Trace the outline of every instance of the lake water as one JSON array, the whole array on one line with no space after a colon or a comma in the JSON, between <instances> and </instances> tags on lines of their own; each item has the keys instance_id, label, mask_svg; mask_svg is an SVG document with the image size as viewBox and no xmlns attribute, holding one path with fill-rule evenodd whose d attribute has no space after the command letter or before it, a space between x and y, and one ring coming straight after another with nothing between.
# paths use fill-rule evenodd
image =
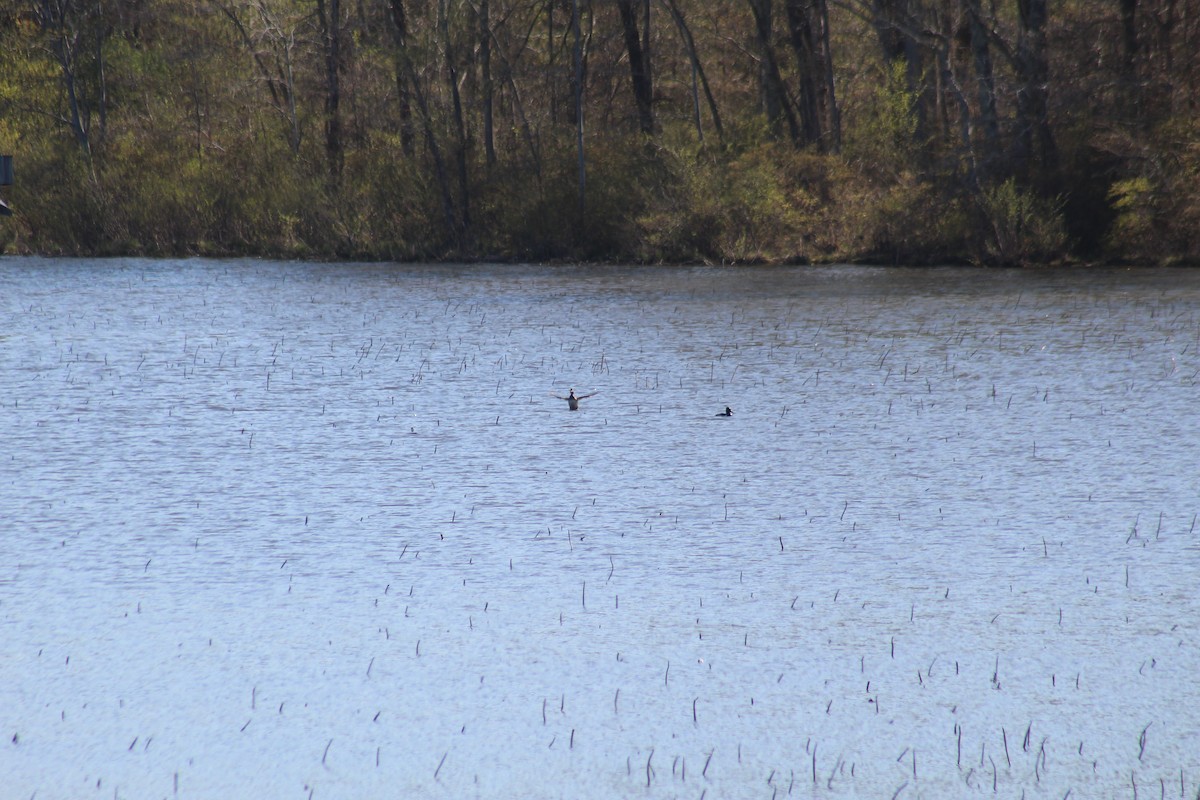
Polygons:
<instances>
[{"instance_id":1,"label":"lake water","mask_svg":"<svg viewBox=\"0 0 1200 800\"><path fill-rule=\"evenodd\" d=\"M1156 269L1045 272L846 267L714 268L333 265L252 261L89 261L0 259L0 798L379 798L1194 797L1200 792L1200 456L1200 272ZM560 398L571 388L590 396L574 414Z\"/></svg>"}]
</instances>

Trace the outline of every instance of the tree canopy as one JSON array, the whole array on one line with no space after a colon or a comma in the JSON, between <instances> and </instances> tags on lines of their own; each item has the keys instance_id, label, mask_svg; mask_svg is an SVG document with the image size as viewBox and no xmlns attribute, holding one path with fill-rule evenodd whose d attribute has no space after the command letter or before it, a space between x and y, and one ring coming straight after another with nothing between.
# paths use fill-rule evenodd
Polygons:
<instances>
[{"instance_id":1,"label":"tree canopy","mask_svg":"<svg viewBox=\"0 0 1200 800\"><path fill-rule=\"evenodd\" d=\"M0 221L0 243L6 251L58 254L232 254L361 259L574 259L660 262L859 261L1033 264L1063 261L1198 262L1200 253L1200 14L1184 0L221 0L0 0L0 151L14 154L16 183L2 192L15 214Z\"/></svg>"}]
</instances>

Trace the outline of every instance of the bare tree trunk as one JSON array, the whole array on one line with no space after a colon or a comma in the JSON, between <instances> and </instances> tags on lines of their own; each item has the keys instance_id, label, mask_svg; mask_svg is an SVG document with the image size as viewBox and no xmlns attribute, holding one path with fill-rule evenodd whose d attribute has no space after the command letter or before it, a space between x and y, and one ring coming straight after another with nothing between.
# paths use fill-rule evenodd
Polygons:
<instances>
[{"instance_id":1,"label":"bare tree trunk","mask_svg":"<svg viewBox=\"0 0 1200 800\"><path fill-rule=\"evenodd\" d=\"M100 19L94 44L97 79L97 111L99 119L98 123L101 142L107 129L108 102L106 60L104 50L105 41L112 29Z\"/></svg>"},{"instance_id":2,"label":"bare tree trunk","mask_svg":"<svg viewBox=\"0 0 1200 800\"><path fill-rule=\"evenodd\" d=\"M702 86L718 138L723 138L721 117L699 57L693 36L682 14L674 0L662 0L675 21L688 53L692 68L693 80L692 92L695 123L699 138L703 141L703 130L700 119L699 86Z\"/></svg>"},{"instance_id":3,"label":"bare tree trunk","mask_svg":"<svg viewBox=\"0 0 1200 800\"><path fill-rule=\"evenodd\" d=\"M328 8L325 0L317 0L317 9L325 60L325 132L327 165L331 179L335 186L340 183L344 157L341 130L340 95L341 43L340 0L328 0Z\"/></svg>"},{"instance_id":4,"label":"bare tree trunk","mask_svg":"<svg viewBox=\"0 0 1200 800\"><path fill-rule=\"evenodd\" d=\"M559 93L555 90L556 72L556 41L554 24L556 0L546 0L544 17L546 21L546 51L545 55L546 63L545 76L546 80L545 95L549 100L549 117L553 120L559 120Z\"/></svg>"},{"instance_id":5,"label":"bare tree trunk","mask_svg":"<svg viewBox=\"0 0 1200 800\"><path fill-rule=\"evenodd\" d=\"M979 126L981 133L985 165L990 163L999 153L999 128L996 99L994 75L989 46L987 29L984 24L979 0L966 0L966 10L968 18L968 34L973 62L979 108Z\"/></svg>"},{"instance_id":6,"label":"bare tree trunk","mask_svg":"<svg viewBox=\"0 0 1200 800\"><path fill-rule=\"evenodd\" d=\"M273 107L285 121L287 128L287 142L292 153L298 155L302 141L302 133L298 117L292 55L296 45L294 31L287 29L260 3L256 7L263 30L251 35L233 7L222 2L215 2L216 6L235 28L247 51L252 57L260 76L267 87ZM274 53L274 64L270 63L262 48L256 44L256 36L262 36L272 45L267 50Z\"/></svg>"},{"instance_id":7,"label":"bare tree trunk","mask_svg":"<svg viewBox=\"0 0 1200 800\"><path fill-rule=\"evenodd\" d=\"M1014 156L1019 169L1029 172L1038 167L1044 170L1054 170L1057 166L1057 152L1048 117L1048 63L1046 51L1045 29L1047 21L1047 0L1017 0L1019 16L1019 29L1014 61L1018 79L1016 140L1014 144Z\"/></svg>"},{"instance_id":8,"label":"bare tree trunk","mask_svg":"<svg viewBox=\"0 0 1200 800\"><path fill-rule=\"evenodd\" d=\"M410 67L407 53L409 32L406 12L402 0L390 0L389 4L393 23L393 33L398 54L397 58L396 77L400 122L401 151L410 158L415 154L414 132L412 122L412 92L409 73Z\"/></svg>"},{"instance_id":9,"label":"bare tree trunk","mask_svg":"<svg viewBox=\"0 0 1200 800\"><path fill-rule=\"evenodd\" d=\"M68 0L44 0L35 7L35 19L42 29L48 32L50 40L50 49L58 66L67 105L67 117L59 120L67 125L81 150L90 157L92 153L90 109L86 101L84 88L80 82L79 50L83 44L79 21L74 18L73 4Z\"/></svg>"},{"instance_id":10,"label":"bare tree trunk","mask_svg":"<svg viewBox=\"0 0 1200 800\"><path fill-rule=\"evenodd\" d=\"M1138 39L1136 23L1137 0L1120 0L1120 13L1122 28L1122 56L1123 78L1130 86L1136 81L1136 63L1138 48Z\"/></svg>"},{"instance_id":11,"label":"bare tree trunk","mask_svg":"<svg viewBox=\"0 0 1200 800\"><path fill-rule=\"evenodd\" d=\"M637 24L637 17L632 0L617 0L630 66L632 84L641 132L645 134L652 134L655 130L652 103L653 98L649 65L649 54L644 48Z\"/></svg>"},{"instance_id":12,"label":"bare tree trunk","mask_svg":"<svg viewBox=\"0 0 1200 800\"><path fill-rule=\"evenodd\" d=\"M977 194L980 190L980 178L974 143L972 137L972 114L964 94L955 76L951 63L949 49L950 37L945 38L942 45L935 50L935 55L939 68L940 79L944 91L953 101L957 109L958 127L958 136L960 143L962 163L966 171L966 184L970 191ZM947 119L947 136L949 134Z\"/></svg>"},{"instance_id":13,"label":"bare tree trunk","mask_svg":"<svg viewBox=\"0 0 1200 800\"><path fill-rule=\"evenodd\" d=\"M486 162L490 166L495 164L496 160L494 137L493 104L494 89L491 68L491 37L489 0L479 0L480 48L479 54L482 84L481 88L482 100L483 134Z\"/></svg>"},{"instance_id":14,"label":"bare tree trunk","mask_svg":"<svg viewBox=\"0 0 1200 800\"><path fill-rule=\"evenodd\" d=\"M648 84L653 87L653 79L651 37L651 0L641 0L643 4L642 43L642 48Z\"/></svg>"},{"instance_id":15,"label":"bare tree trunk","mask_svg":"<svg viewBox=\"0 0 1200 800\"><path fill-rule=\"evenodd\" d=\"M583 226L586 219L586 180L583 99L583 49L580 25L579 0L572 0L572 29L574 40L574 71L572 81L574 92L575 114L577 142L578 176L578 203L579 225Z\"/></svg>"},{"instance_id":16,"label":"bare tree trunk","mask_svg":"<svg viewBox=\"0 0 1200 800\"><path fill-rule=\"evenodd\" d=\"M1145 113L1147 105L1144 101L1142 76L1139 64L1141 53L1138 30L1138 0L1120 0L1120 13L1122 33L1121 64L1121 80L1120 95L1128 118L1136 124L1147 126L1151 122ZM1164 53L1169 59L1170 49L1168 45Z\"/></svg>"},{"instance_id":17,"label":"bare tree trunk","mask_svg":"<svg viewBox=\"0 0 1200 800\"><path fill-rule=\"evenodd\" d=\"M835 153L840 152L841 142L841 119L835 88L835 84L827 0L815 0L820 9L821 31L822 69L824 80L824 101L825 111L828 116L828 126L826 131L828 138L828 151Z\"/></svg>"},{"instance_id":18,"label":"bare tree trunk","mask_svg":"<svg viewBox=\"0 0 1200 800\"><path fill-rule=\"evenodd\" d=\"M783 124L786 122L792 143L800 142L800 133L796 119L787 98L787 93L779 68L773 42L772 0L747 0L754 16L761 60L760 65L760 82L764 107L771 131L777 137L782 135Z\"/></svg>"},{"instance_id":19,"label":"bare tree trunk","mask_svg":"<svg viewBox=\"0 0 1200 800\"><path fill-rule=\"evenodd\" d=\"M456 135L455 160L457 169L460 199L461 229L454 232L461 244L471 225L470 210L470 197L467 158L467 139L462 105L458 82L458 73L455 54L449 28L446 0L438 0L439 27L443 40L446 69L446 77L452 100L454 130Z\"/></svg>"},{"instance_id":20,"label":"bare tree trunk","mask_svg":"<svg viewBox=\"0 0 1200 800\"><path fill-rule=\"evenodd\" d=\"M812 4L806 0L786 0L785 5L791 46L797 61L799 88L798 102L803 144L818 144L822 141L824 113L821 106L823 81L821 74L822 69L816 30L820 23L814 24Z\"/></svg>"},{"instance_id":21,"label":"bare tree trunk","mask_svg":"<svg viewBox=\"0 0 1200 800\"><path fill-rule=\"evenodd\" d=\"M409 51L407 38L408 30L402 0L390 0L393 20L396 25L397 48L396 52L397 78L403 89L402 96L411 99L419 113L426 147L433 162L434 176L441 195L443 214L448 235L457 239L460 229L454 200L444 156L434 131L431 113L422 88L421 83Z\"/></svg>"}]
</instances>

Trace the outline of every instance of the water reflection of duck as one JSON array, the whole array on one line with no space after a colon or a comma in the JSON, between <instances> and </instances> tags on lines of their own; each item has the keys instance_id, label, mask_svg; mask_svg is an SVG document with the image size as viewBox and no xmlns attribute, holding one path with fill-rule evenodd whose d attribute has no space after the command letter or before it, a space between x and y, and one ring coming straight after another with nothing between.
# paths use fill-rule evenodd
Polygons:
<instances>
[{"instance_id":1,"label":"water reflection of duck","mask_svg":"<svg viewBox=\"0 0 1200 800\"><path fill-rule=\"evenodd\" d=\"M732 409L726 405L724 412L720 412L715 416L724 417L732 417L733 415Z\"/></svg>"},{"instance_id":2,"label":"water reflection of duck","mask_svg":"<svg viewBox=\"0 0 1200 800\"><path fill-rule=\"evenodd\" d=\"M567 396L552 395L559 399L567 401L569 410L576 411L579 409L579 401L596 395L599 392L594 392L584 395L576 396L572 387Z\"/></svg>"}]
</instances>

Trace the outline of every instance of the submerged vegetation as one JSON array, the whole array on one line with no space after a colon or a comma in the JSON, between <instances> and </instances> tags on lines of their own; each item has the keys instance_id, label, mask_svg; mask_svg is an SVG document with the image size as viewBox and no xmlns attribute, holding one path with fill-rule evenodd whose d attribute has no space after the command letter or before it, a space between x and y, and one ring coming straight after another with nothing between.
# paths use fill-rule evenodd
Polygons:
<instances>
[{"instance_id":1,"label":"submerged vegetation","mask_svg":"<svg viewBox=\"0 0 1200 800\"><path fill-rule=\"evenodd\" d=\"M1197 262L1200 254L1200 20L1175 0L1013 0L460 0L0 0L0 150L15 156L16 180L3 194L16 213L0 222L3 251L63 254L247 254L320 258L692 261L960 261L1011 265L1063 261Z\"/></svg>"}]
</instances>

